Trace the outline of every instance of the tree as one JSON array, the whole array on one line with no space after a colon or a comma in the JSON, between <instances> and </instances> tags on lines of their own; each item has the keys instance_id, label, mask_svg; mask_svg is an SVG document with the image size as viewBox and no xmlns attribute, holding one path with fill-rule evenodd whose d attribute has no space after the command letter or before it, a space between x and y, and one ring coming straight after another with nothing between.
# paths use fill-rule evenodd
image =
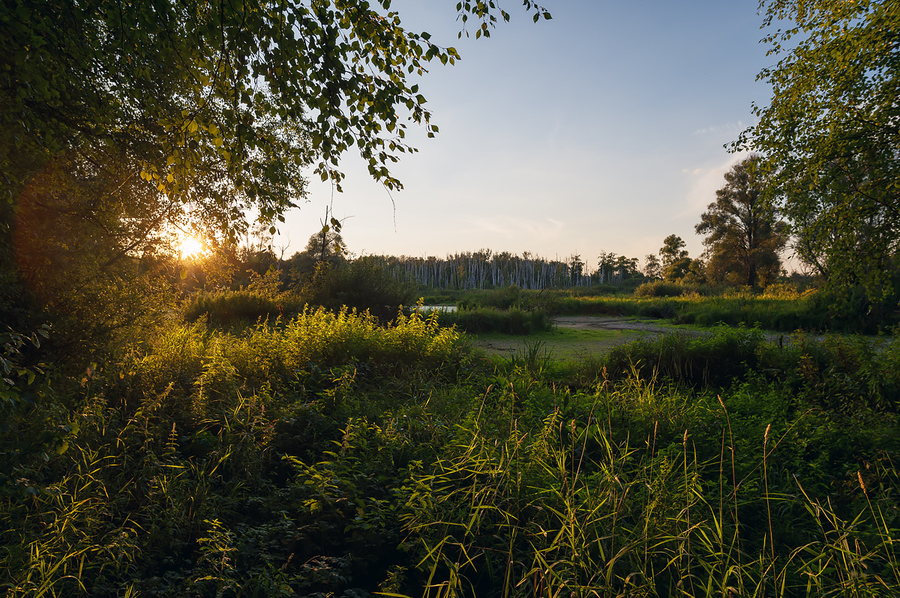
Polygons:
<instances>
[{"instance_id":1,"label":"tree","mask_svg":"<svg viewBox=\"0 0 900 598\"><path fill-rule=\"evenodd\" d=\"M674 260L663 270L663 279L668 282L676 282L683 281L691 270L695 260L685 256Z\"/></svg>"},{"instance_id":2,"label":"tree","mask_svg":"<svg viewBox=\"0 0 900 598\"><path fill-rule=\"evenodd\" d=\"M303 188L300 169L313 161L320 176L340 183L339 156L355 148L367 162L371 175L393 189L401 185L387 169L403 153L414 150L405 141L404 111L432 135L437 132L418 87L406 77L425 72L428 61L456 62L457 50L432 44L429 33L406 32L388 0L371 3L364 0L249 0L245 2L119 2L111 0L9 0L0 7L0 91L3 128L20 136L5 135L4 175L21 149L50 156L89 144L100 147L109 144L127 148L140 175L161 192L193 203L201 198L197 186L210 169L227 176L227 192L239 203L254 203L267 220L278 215ZM499 17L508 20L509 15L493 2L460 3L458 9L464 28L470 16L480 21L477 35L486 34ZM522 3L537 18L551 18L545 10L529 0ZM224 189L207 188L220 200ZM32 173L19 171L19 185Z\"/></svg>"},{"instance_id":3,"label":"tree","mask_svg":"<svg viewBox=\"0 0 900 598\"><path fill-rule=\"evenodd\" d=\"M686 244L680 236L673 234L668 236L664 240L664 245L660 248L659 253L661 259L663 272L671 266L680 260L688 258L688 252L685 250Z\"/></svg>"},{"instance_id":4,"label":"tree","mask_svg":"<svg viewBox=\"0 0 900 598\"><path fill-rule=\"evenodd\" d=\"M792 20L792 26L772 32L762 40L770 45L770 54L781 57L776 66L763 70L758 78L772 85L772 100L766 105L752 107L759 123L744 132L734 147L762 152L764 165L771 174L771 193L780 199L782 211L792 224L800 258L813 265L827 278L833 290L863 286L872 298L884 297L890 291L891 277L895 274L900 228L900 106L896 95L900 80L900 7L891 0L863 0L852 3L834 0L762 0L766 10L765 26Z\"/></svg>"},{"instance_id":5,"label":"tree","mask_svg":"<svg viewBox=\"0 0 900 598\"><path fill-rule=\"evenodd\" d=\"M765 194L767 183L765 174L759 169L759 156L750 156L734 166L725 175L726 186L716 191L716 201L709 204L695 228L697 234L706 235L704 243L707 249L708 261L706 267L707 276L714 280L750 286L765 286L777 276L780 270L779 254L787 242L787 225L780 220L770 197Z\"/></svg>"},{"instance_id":6,"label":"tree","mask_svg":"<svg viewBox=\"0 0 900 598\"><path fill-rule=\"evenodd\" d=\"M20 280L10 256L24 253L15 244L26 238L44 246L40 253L70 262L132 263L154 247L171 228L198 229L229 244L239 239L247 227L244 216L251 207L270 228L306 194L305 169L314 165L315 174L340 186L339 157L353 149L367 162L369 173L391 189L402 186L388 168L404 153L415 150L404 138L408 121L424 126L430 137L438 131L413 78L426 72L429 62L454 63L458 52L432 44L429 34L406 31L389 0L266 0L183 2L172 0L122 2L114 0L8 0L0 4L0 156L0 182L5 198L15 209L0 211L0 280L15 285ZM40 222L19 217L32 208L22 204L25 197L33 204L54 205L57 213L83 220L89 227L65 224L66 233L103 236L104 255L98 259L86 237L73 244L59 235L42 239ZM477 36L488 35L496 20L510 17L493 2L460 3L458 10L464 28L475 20ZM89 275L96 289L120 284L123 269L102 268ZM551 15L530 0L522 4L537 20ZM22 274L25 278L53 274L34 271ZM68 290L84 289L74 279ZM105 307L101 292L94 303Z\"/></svg>"},{"instance_id":7,"label":"tree","mask_svg":"<svg viewBox=\"0 0 900 598\"><path fill-rule=\"evenodd\" d=\"M700 260L690 259L685 242L680 236L673 234L664 238L664 244L658 252L661 259L661 272L663 279L669 282L684 282L692 284L701 284L705 282L705 264Z\"/></svg>"},{"instance_id":8,"label":"tree","mask_svg":"<svg viewBox=\"0 0 900 598\"><path fill-rule=\"evenodd\" d=\"M13 239L15 271L35 303L43 309L41 320L53 320L52 344L84 357L91 348L103 342L114 332L120 334L127 329L136 331L165 317L170 310L167 304L172 297L165 281L173 270L165 237L151 232L159 219L164 217L166 207L155 200L152 192L135 177L125 177L113 162L105 169L97 169L90 161L73 157L55 159L21 193L15 206L16 223Z\"/></svg>"},{"instance_id":9,"label":"tree","mask_svg":"<svg viewBox=\"0 0 900 598\"><path fill-rule=\"evenodd\" d=\"M637 270L638 258L629 258L623 255L619 255L616 259L615 267L620 279L626 279L631 278L637 274Z\"/></svg>"},{"instance_id":10,"label":"tree","mask_svg":"<svg viewBox=\"0 0 900 598\"><path fill-rule=\"evenodd\" d=\"M305 195L304 169L313 164L318 175L340 185L339 157L353 148L366 160L371 175L392 189L402 185L388 170L401 154L415 150L405 141L406 118L424 126L430 137L437 131L416 84L407 78L425 73L428 62L454 63L458 52L432 44L429 34L406 31L389 0L267 0L190 2L160 1L9 0L0 6L0 176L8 200L15 201L26 186L57 158L89 159L99 168L124 167L123 176L139 178L167 208L159 226L200 227L238 239L243 232L246 208L255 207L262 221L272 223ZM487 34L498 18L510 18L491 1L458 5L464 28L471 18L479 23L476 35ZM551 15L530 0L522 3L537 18Z\"/></svg>"},{"instance_id":11,"label":"tree","mask_svg":"<svg viewBox=\"0 0 900 598\"><path fill-rule=\"evenodd\" d=\"M575 285L581 284L585 265L584 261L581 259L580 254L575 253L568 258L567 263L569 270L570 284Z\"/></svg>"},{"instance_id":12,"label":"tree","mask_svg":"<svg viewBox=\"0 0 900 598\"><path fill-rule=\"evenodd\" d=\"M598 261L597 272L600 284L614 282L616 262L618 257L616 253L612 252L601 251L597 258Z\"/></svg>"},{"instance_id":13,"label":"tree","mask_svg":"<svg viewBox=\"0 0 900 598\"><path fill-rule=\"evenodd\" d=\"M644 274L647 278L654 279L658 279L662 278L662 266L656 254L649 254L645 256Z\"/></svg>"}]
</instances>

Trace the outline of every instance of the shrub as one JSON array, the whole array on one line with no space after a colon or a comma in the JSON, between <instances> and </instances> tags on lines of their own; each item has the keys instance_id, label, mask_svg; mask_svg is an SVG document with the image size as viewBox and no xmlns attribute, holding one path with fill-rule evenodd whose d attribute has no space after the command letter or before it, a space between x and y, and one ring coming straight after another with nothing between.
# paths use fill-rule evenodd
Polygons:
<instances>
[{"instance_id":1,"label":"shrub","mask_svg":"<svg viewBox=\"0 0 900 598\"><path fill-rule=\"evenodd\" d=\"M683 286L675 283L659 280L645 283L637 287L634 292L634 297L676 297L685 294L686 288Z\"/></svg>"},{"instance_id":2,"label":"shrub","mask_svg":"<svg viewBox=\"0 0 900 598\"><path fill-rule=\"evenodd\" d=\"M398 313L400 306L414 303L416 287L409 281L396 278L375 262L364 257L354 261L336 266L322 265L312 279L303 289L302 295L310 305L319 306L335 311L345 307L359 311L368 311L383 321L387 321Z\"/></svg>"},{"instance_id":3,"label":"shrub","mask_svg":"<svg viewBox=\"0 0 900 598\"><path fill-rule=\"evenodd\" d=\"M762 333L756 329L719 327L714 334L695 337L685 334L668 334L655 340L640 340L616 347L609 353L603 365L609 378L615 380L628 378L636 375L643 379L658 378L696 386L728 386L756 365L758 349L764 341Z\"/></svg>"},{"instance_id":4,"label":"shrub","mask_svg":"<svg viewBox=\"0 0 900 598\"><path fill-rule=\"evenodd\" d=\"M441 312L436 315L441 326L449 327L454 325L467 332L474 334L493 332L515 335L524 335L547 331L552 328L552 320L546 311L537 309L528 311L517 308L506 310L501 310L493 308L479 308L462 310L454 312Z\"/></svg>"},{"instance_id":5,"label":"shrub","mask_svg":"<svg viewBox=\"0 0 900 598\"><path fill-rule=\"evenodd\" d=\"M859 332L866 334L872 334L885 331L900 322L900 311L897 306L900 292L892 290L887 296L880 300L872 300L860 286L848 290L821 289L808 297L807 301L810 311L820 314L828 323L828 329L832 331Z\"/></svg>"},{"instance_id":6,"label":"shrub","mask_svg":"<svg viewBox=\"0 0 900 598\"><path fill-rule=\"evenodd\" d=\"M226 393L236 384L248 384L251 389L267 384L274 388L293 384L299 372L312 366L319 369L363 365L367 371L401 372L405 369L437 366L459 358L462 346L457 330L439 328L435 315L426 319L417 313L410 316L400 315L390 326L382 327L374 316L345 309L333 312L320 308L313 310L305 308L298 316L276 327L261 323L240 335L206 329L200 324L174 327L157 336L152 342L146 355L133 357L137 362L128 366L141 379L133 381L132 386L161 392L171 383L176 392L191 394L196 386L215 387L216 392Z\"/></svg>"},{"instance_id":7,"label":"shrub","mask_svg":"<svg viewBox=\"0 0 900 598\"><path fill-rule=\"evenodd\" d=\"M493 308L501 310L508 310L513 307L522 307L523 294L520 288L515 285L511 285L502 288L478 291L474 291L467 293L462 300L458 303L458 307L462 310L467 310L477 308Z\"/></svg>"},{"instance_id":8,"label":"shrub","mask_svg":"<svg viewBox=\"0 0 900 598\"><path fill-rule=\"evenodd\" d=\"M189 299L184 309L184 317L187 322L194 322L204 316L208 323L228 326L242 322L254 322L261 319L273 319L287 316L297 312L300 307L297 297L286 294L277 295L257 290L240 290L236 291L221 291L197 294Z\"/></svg>"}]
</instances>

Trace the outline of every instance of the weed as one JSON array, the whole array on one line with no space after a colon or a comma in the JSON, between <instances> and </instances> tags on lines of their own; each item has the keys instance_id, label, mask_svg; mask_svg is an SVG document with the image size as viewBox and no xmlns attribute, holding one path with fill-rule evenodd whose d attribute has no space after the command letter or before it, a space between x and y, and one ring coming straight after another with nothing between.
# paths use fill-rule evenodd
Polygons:
<instances>
[{"instance_id":1,"label":"weed","mask_svg":"<svg viewBox=\"0 0 900 598\"><path fill-rule=\"evenodd\" d=\"M389 326L364 313L304 309L296 317L227 331L199 323L170 327L85 376L66 396L42 381L34 403L17 408L14 433L2 439L3 476L0 480L0 582L7 596L216 596L365 595L446 596L888 596L900 593L900 561L897 554L900 434L896 407L900 350L891 342L876 351L869 344L799 337L781 346L768 343L757 329L721 329L706 337L673 336L616 349L579 383L559 383L558 366L542 341L528 341L510 362L484 365L468 358L460 332L438 326L437 316L399 315Z\"/></svg>"}]
</instances>

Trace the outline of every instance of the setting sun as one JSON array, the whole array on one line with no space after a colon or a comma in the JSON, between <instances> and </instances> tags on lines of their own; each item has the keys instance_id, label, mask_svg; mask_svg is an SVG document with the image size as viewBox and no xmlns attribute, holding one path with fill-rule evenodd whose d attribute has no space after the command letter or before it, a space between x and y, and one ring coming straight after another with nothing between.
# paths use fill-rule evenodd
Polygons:
<instances>
[{"instance_id":1,"label":"setting sun","mask_svg":"<svg viewBox=\"0 0 900 598\"><path fill-rule=\"evenodd\" d=\"M179 252L183 258L194 258L199 257L206 253L206 248L204 243L195 237L190 235L182 237L179 244Z\"/></svg>"}]
</instances>

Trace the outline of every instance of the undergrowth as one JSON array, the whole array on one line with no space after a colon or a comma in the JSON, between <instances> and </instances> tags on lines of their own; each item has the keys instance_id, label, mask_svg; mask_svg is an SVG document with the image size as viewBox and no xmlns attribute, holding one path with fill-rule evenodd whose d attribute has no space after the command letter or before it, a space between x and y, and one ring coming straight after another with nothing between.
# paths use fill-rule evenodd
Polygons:
<instances>
[{"instance_id":1,"label":"undergrowth","mask_svg":"<svg viewBox=\"0 0 900 598\"><path fill-rule=\"evenodd\" d=\"M478 307L458 310L438 312L438 320L441 325L447 327L455 326L464 331L473 334L496 332L512 335L525 335L548 331L552 328L552 319L545 310L541 309L524 310L516 307L504 309Z\"/></svg>"},{"instance_id":2,"label":"undergrowth","mask_svg":"<svg viewBox=\"0 0 900 598\"><path fill-rule=\"evenodd\" d=\"M900 592L897 417L900 346L799 338L778 346L751 329L721 330L707 338L665 337L657 343L637 343L563 373L541 343L530 343L511 360L493 363L472 356L459 333L413 313L386 327L365 314L305 310L297 318L226 333L200 324L170 327L111 361L69 381L41 372L25 399L8 408L8 433L0 441L0 585L7 596L625 596L890 596Z\"/></svg>"}]
</instances>

